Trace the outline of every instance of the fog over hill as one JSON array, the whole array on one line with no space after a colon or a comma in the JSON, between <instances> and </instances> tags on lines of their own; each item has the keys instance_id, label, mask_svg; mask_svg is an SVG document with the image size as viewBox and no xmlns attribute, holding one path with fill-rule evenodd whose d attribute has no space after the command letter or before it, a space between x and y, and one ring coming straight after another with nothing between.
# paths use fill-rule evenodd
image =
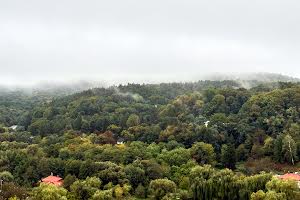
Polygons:
<instances>
[{"instance_id":1,"label":"fog over hill","mask_svg":"<svg viewBox=\"0 0 300 200\"><path fill-rule=\"evenodd\" d=\"M280 74L270 73L213 73L215 74L200 75L193 78L187 79L189 78L183 79L179 76L177 81L172 79L168 80L161 81L153 79L151 80L117 80L113 81L105 80L91 80L51 81L42 81L28 85L14 84L6 85L8 84L0 84L0 91L1 93L5 92L20 91L30 94L38 94L45 93L53 95L64 95L73 93L93 88L102 87L108 87L121 84L135 83L142 84L154 84L174 82L195 82L201 80L221 81L226 80L231 80L235 81L239 83L240 87L249 88L254 87L262 83L281 82L300 82L300 79L293 77Z\"/></svg>"},{"instance_id":2,"label":"fog over hill","mask_svg":"<svg viewBox=\"0 0 300 200\"><path fill-rule=\"evenodd\" d=\"M252 1L230 0L153 0L149 1L135 0L84 1L80 0L0 0L0 200L73 200L125 199L132 200L206 199L254 200L261 199L300 200L299 183L300 173L300 0L258 0ZM296 181L287 181L291 177Z\"/></svg>"},{"instance_id":3,"label":"fog over hill","mask_svg":"<svg viewBox=\"0 0 300 200\"><path fill-rule=\"evenodd\" d=\"M279 81L286 82L299 82L300 80L299 78L288 76L280 74L272 73L214 73L216 74L211 74L207 76L204 77L205 80L237 80L252 81L252 80L264 82L275 82Z\"/></svg>"}]
</instances>

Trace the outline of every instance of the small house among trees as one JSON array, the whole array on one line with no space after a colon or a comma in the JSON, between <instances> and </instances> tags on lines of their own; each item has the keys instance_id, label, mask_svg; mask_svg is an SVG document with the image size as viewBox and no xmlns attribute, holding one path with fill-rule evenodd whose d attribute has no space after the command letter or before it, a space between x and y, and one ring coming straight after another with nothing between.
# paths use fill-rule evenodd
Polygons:
<instances>
[{"instance_id":1,"label":"small house among trees","mask_svg":"<svg viewBox=\"0 0 300 200\"><path fill-rule=\"evenodd\" d=\"M278 177L283 180L292 180L297 182L299 189L300 187L300 174L296 173L287 173Z\"/></svg>"},{"instance_id":2,"label":"small house among trees","mask_svg":"<svg viewBox=\"0 0 300 200\"><path fill-rule=\"evenodd\" d=\"M45 178L41 179L41 182L44 183L48 184L52 184L56 186L62 186L63 184L63 179L61 177L57 176L53 176L52 172L51 175Z\"/></svg>"}]
</instances>

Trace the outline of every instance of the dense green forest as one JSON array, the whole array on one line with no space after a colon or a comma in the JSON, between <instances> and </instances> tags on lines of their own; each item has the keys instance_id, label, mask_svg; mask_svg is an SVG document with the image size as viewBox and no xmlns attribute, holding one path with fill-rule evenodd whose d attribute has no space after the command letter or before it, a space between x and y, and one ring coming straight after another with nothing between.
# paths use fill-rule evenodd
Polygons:
<instances>
[{"instance_id":1,"label":"dense green forest","mask_svg":"<svg viewBox=\"0 0 300 200\"><path fill-rule=\"evenodd\" d=\"M283 181L275 177L276 174L300 171L300 87L299 83L283 82L256 83L246 90L238 81L201 81L192 83L130 84L104 88L96 88L69 95L64 94L58 95L48 93L28 94L18 91L0 93L0 172L1 186L0 199L64 200L149 199L162 199L166 200L179 199L221 199L236 200L251 199L255 200L272 199L288 200L300 199L300 193L297 184L292 181ZM63 187L57 187L53 185L39 184L40 180L52 173L65 179ZM16 129L8 128L13 125L17 125Z\"/></svg>"}]
</instances>

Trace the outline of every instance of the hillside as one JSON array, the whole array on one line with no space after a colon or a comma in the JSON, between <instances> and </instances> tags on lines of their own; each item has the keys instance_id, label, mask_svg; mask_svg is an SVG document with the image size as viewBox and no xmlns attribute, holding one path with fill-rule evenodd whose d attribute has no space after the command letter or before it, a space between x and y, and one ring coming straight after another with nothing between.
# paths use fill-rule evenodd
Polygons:
<instances>
[{"instance_id":1,"label":"hillside","mask_svg":"<svg viewBox=\"0 0 300 200\"><path fill-rule=\"evenodd\" d=\"M273 177L273 173L283 173L287 171L296 171L299 166L300 146L300 86L296 83L264 83L250 89L243 88L235 81L199 81L191 83L133 84L114 86L106 88L96 88L69 95L37 94L27 94L20 92L8 92L0 98L2 109L7 109L12 112L2 112L1 119L12 119L2 123L4 128L0 128L0 178L4 180L4 199L13 193L21 199L31 195L38 200L40 192L50 191L59 192L70 199L80 199L123 198L133 199L137 197L143 200L147 197L188 199L210 195L212 199L248 199L254 195L261 195L258 190L264 190L264 195L277 194L283 183ZM65 182L61 188L44 185L36 186L40 179L48 176L51 172L63 178ZM288 192L283 194L294 200L299 193L294 183L290 183ZM14 123L18 125L18 130L7 130L5 126ZM166 188L160 193L156 193L161 187ZM245 192L236 194L237 189ZM206 192L207 187L212 189ZM269 172L260 174L261 171ZM271 184L276 185L272 189Z\"/></svg>"}]
</instances>

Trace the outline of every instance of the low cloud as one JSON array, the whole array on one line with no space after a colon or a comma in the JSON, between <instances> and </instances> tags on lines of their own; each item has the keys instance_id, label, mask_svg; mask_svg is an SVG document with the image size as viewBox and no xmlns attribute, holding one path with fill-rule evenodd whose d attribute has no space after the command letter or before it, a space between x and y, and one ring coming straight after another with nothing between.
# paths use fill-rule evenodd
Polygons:
<instances>
[{"instance_id":1,"label":"low cloud","mask_svg":"<svg viewBox=\"0 0 300 200\"><path fill-rule=\"evenodd\" d=\"M268 0L254 1L247 3L238 0L220 1L198 1L194 0L184 1L175 0L171 1L122 1L118 0L104 1L55 0L49 2L34 0L23 1L19 0L0 1L0 82L10 84L31 84L41 81L89 80L104 81L110 83L168 81L179 81L194 80L206 74L218 72L222 73L233 72L269 72L278 73L300 77L300 39L299 14L300 5L299 1L287 0L284 4L278 0Z\"/></svg>"}]
</instances>

